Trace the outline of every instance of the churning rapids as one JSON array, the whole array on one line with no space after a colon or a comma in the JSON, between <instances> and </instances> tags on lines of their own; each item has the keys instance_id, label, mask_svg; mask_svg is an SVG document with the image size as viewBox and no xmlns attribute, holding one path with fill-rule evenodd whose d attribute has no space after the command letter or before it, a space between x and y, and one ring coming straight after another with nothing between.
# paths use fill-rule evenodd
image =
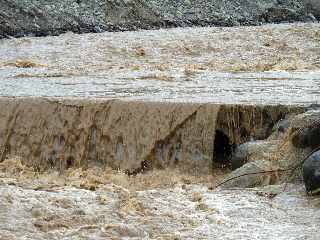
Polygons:
<instances>
[{"instance_id":1,"label":"churning rapids","mask_svg":"<svg viewBox=\"0 0 320 240\"><path fill-rule=\"evenodd\" d=\"M163 170L132 177L106 169L102 171L96 169L85 171L78 169L69 170L62 175L53 172L41 175L37 175L14 160L9 160L0 165L1 172L0 179L0 239L173 239L298 239L318 239L320 232L320 199L306 197L302 186L288 185L284 191L284 186L276 186L254 189L212 190L213 176L201 179L194 179L172 170Z\"/></svg>"},{"instance_id":2,"label":"churning rapids","mask_svg":"<svg viewBox=\"0 0 320 240\"><path fill-rule=\"evenodd\" d=\"M300 105L320 103L320 24L285 24L254 27L220 28L194 28L78 35L69 33L53 37L6 39L0 40L0 97L35 97L116 98L128 100L258 104L277 104ZM302 185L288 185L285 191L283 185L254 189L219 190L211 187L222 179L223 173L217 176L203 176L202 180L184 175L174 170L157 170L131 177L113 170L88 170L70 169L62 173L50 172L40 175L27 168L17 160L10 159L0 164L0 239L235 239L320 239L320 199L307 197Z\"/></svg>"},{"instance_id":3,"label":"churning rapids","mask_svg":"<svg viewBox=\"0 0 320 240\"><path fill-rule=\"evenodd\" d=\"M10 39L0 40L0 96L82 97L117 98L130 100L163 101L263 104L302 104L319 102L320 82L320 24L292 24L290 25L269 25L257 27L222 28L194 28L147 31L77 35L70 33L55 37Z\"/></svg>"}]
</instances>

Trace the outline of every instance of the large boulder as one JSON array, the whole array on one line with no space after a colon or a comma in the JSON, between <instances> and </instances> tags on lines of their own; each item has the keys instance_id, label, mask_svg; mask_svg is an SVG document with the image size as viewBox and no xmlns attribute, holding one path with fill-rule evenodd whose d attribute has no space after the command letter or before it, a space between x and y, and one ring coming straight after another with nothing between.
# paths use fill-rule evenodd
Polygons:
<instances>
[{"instance_id":1,"label":"large boulder","mask_svg":"<svg viewBox=\"0 0 320 240\"><path fill-rule=\"evenodd\" d=\"M320 150L313 154L304 162L303 167L303 177L306 189L307 192L312 195L320 194Z\"/></svg>"},{"instance_id":2,"label":"large boulder","mask_svg":"<svg viewBox=\"0 0 320 240\"><path fill-rule=\"evenodd\" d=\"M285 133L288 129L290 125L290 123L288 119L284 119L282 120L281 120L276 124L276 128L279 133Z\"/></svg>"},{"instance_id":3,"label":"large boulder","mask_svg":"<svg viewBox=\"0 0 320 240\"><path fill-rule=\"evenodd\" d=\"M237 147L232 155L231 160L230 158L231 168L233 170L237 169L241 167L246 163L247 163L249 155L249 148L248 143L245 143L238 146Z\"/></svg>"},{"instance_id":4,"label":"large boulder","mask_svg":"<svg viewBox=\"0 0 320 240\"><path fill-rule=\"evenodd\" d=\"M276 123L274 125L272 129L272 133L268 138L268 140L280 140L286 137L288 132L289 132L293 118L294 120L298 113L299 112L294 113L291 113L287 114ZM306 108L300 112L300 114L304 112L310 110Z\"/></svg>"},{"instance_id":5,"label":"large boulder","mask_svg":"<svg viewBox=\"0 0 320 240\"><path fill-rule=\"evenodd\" d=\"M305 107L306 112L307 111L316 110L320 110L320 104L316 103L312 103L314 104L311 104Z\"/></svg>"},{"instance_id":6,"label":"large boulder","mask_svg":"<svg viewBox=\"0 0 320 240\"><path fill-rule=\"evenodd\" d=\"M226 182L220 186L223 188L250 188L260 186L267 185L273 182L272 179L272 175L264 172L269 171L272 169L271 162L267 161L256 161L254 162L250 162L235 170L226 177L224 181Z\"/></svg>"},{"instance_id":7,"label":"large boulder","mask_svg":"<svg viewBox=\"0 0 320 240\"><path fill-rule=\"evenodd\" d=\"M311 194L320 194L320 112L316 106L304 113L289 117L274 126L273 133L267 140L261 141L254 141L245 143L238 146L235 150L231 158L231 165L234 170L225 180L224 188L237 187L243 188L248 187L253 187L276 183L283 180L288 181L298 181L302 180L301 172L282 171L278 173L272 170L283 169L290 169L303 161L307 157L309 158L304 162L303 169L303 179L305 183L307 192ZM308 157L309 154L318 149L319 150ZM279 134L284 134L279 138Z\"/></svg>"},{"instance_id":8,"label":"large boulder","mask_svg":"<svg viewBox=\"0 0 320 240\"><path fill-rule=\"evenodd\" d=\"M304 0L306 9L309 13L313 14L319 21L320 18L320 1L318 0Z\"/></svg>"},{"instance_id":9,"label":"large boulder","mask_svg":"<svg viewBox=\"0 0 320 240\"><path fill-rule=\"evenodd\" d=\"M279 142L279 141L274 140L270 141L262 140L258 140L256 141L252 141L244 143L236 147L234 151L230 160L232 170L238 169L248 162L252 162L257 160L268 159L270 155L276 148Z\"/></svg>"},{"instance_id":10,"label":"large boulder","mask_svg":"<svg viewBox=\"0 0 320 240\"><path fill-rule=\"evenodd\" d=\"M291 141L294 147L299 148L310 148L311 150L319 146L320 146L320 111L318 110L312 110L314 111L309 111L303 114L298 115L293 121L291 124Z\"/></svg>"}]
</instances>

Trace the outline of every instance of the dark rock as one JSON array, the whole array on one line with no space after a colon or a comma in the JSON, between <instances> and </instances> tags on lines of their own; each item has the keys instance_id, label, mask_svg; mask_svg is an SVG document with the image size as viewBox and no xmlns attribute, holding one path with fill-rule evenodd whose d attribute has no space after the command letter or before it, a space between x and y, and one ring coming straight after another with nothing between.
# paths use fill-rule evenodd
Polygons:
<instances>
[{"instance_id":1,"label":"dark rock","mask_svg":"<svg viewBox=\"0 0 320 240\"><path fill-rule=\"evenodd\" d=\"M303 113L303 117L298 120L300 121L297 121L293 122L293 131L291 140L294 147L301 148L309 148L314 149L319 146L320 146L320 112L318 111L311 111L304 114Z\"/></svg>"},{"instance_id":2,"label":"dark rock","mask_svg":"<svg viewBox=\"0 0 320 240\"><path fill-rule=\"evenodd\" d=\"M302 148L309 148L313 149L319 146L320 146L320 123L318 126L312 127L308 127L303 129L292 138L292 142L295 147Z\"/></svg>"},{"instance_id":3,"label":"dark rock","mask_svg":"<svg viewBox=\"0 0 320 240\"><path fill-rule=\"evenodd\" d=\"M242 188L248 188L260 186L264 185L268 185L270 183L269 179L269 175L263 174L264 171L268 171L271 164L265 161L256 161L254 162L250 162L237 169L230 174L228 176L224 181L226 182L220 187L225 188L235 188L233 187Z\"/></svg>"},{"instance_id":4,"label":"dark rock","mask_svg":"<svg viewBox=\"0 0 320 240\"><path fill-rule=\"evenodd\" d=\"M320 104L312 103L314 104L311 104L305 108L306 111L315 110L319 110L320 108Z\"/></svg>"},{"instance_id":5,"label":"dark rock","mask_svg":"<svg viewBox=\"0 0 320 240\"><path fill-rule=\"evenodd\" d=\"M237 147L232 155L230 162L231 162L231 169L233 170L237 169L241 167L246 163L247 163L249 155L249 150L248 143L243 143L245 144L242 144Z\"/></svg>"},{"instance_id":6,"label":"dark rock","mask_svg":"<svg viewBox=\"0 0 320 240\"><path fill-rule=\"evenodd\" d=\"M306 189L307 192L312 195L320 194L320 150L313 154L304 162L303 167L303 177Z\"/></svg>"},{"instance_id":7,"label":"dark rock","mask_svg":"<svg viewBox=\"0 0 320 240\"><path fill-rule=\"evenodd\" d=\"M287 132L287 129L288 131L290 125L290 121L287 119L283 119L281 120L275 125L274 130L275 130L279 133L283 133Z\"/></svg>"},{"instance_id":8,"label":"dark rock","mask_svg":"<svg viewBox=\"0 0 320 240\"><path fill-rule=\"evenodd\" d=\"M313 16L319 20L320 20L320 1L318 0L304 0L305 8L307 13L311 13Z\"/></svg>"},{"instance_id":9,"label":"dark rock","mask_svg":"<svg viewBox=\"0 0 320 240\"><path fill-rule=\"evenodd\" d=\"M269 155L273 152L276 147L278 143L278 141L269 141L259 140L257 141L253 141L244 143L236 147L233 153L232 154L230 161L231 165L231 169L234 170L239 168L243 166L244 164L258 160L267 159Z\"/></svg>"},{"instance_id":10,"label":"dark rock","mask_svg":"<svg viewBox=\"0 0 320 240\"><path fill-rule=\"evenodd\" d=\"M304 17L304 14L302 14L296 11L286 7L280 7L276 6L278 7L272 7L266 10L266 12L261 15L261 19L262 17L266 22L271 23L289 22L293 22L298 20L302 20L301 17Z\"/></svg>"},{"instance_id":11,"label":"dark rock","mask_svg":"<svg viewBox=\"0 0 320 240\"><path fill-rule=\"evenodd\" d=\"M307 22L317 22L317 20L313 14L309 13L310 14L306 15L304 21Z\"/></svg>"}]
</instances>

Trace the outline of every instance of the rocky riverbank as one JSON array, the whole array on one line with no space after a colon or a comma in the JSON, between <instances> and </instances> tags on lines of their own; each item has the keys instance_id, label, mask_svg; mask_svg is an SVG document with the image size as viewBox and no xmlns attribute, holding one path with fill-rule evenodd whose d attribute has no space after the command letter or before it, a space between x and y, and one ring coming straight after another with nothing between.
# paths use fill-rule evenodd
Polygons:
<instances>
[{"instance_id":1,"label":"rocky riverbank","mask_svg":"<svg viewBox=\"0 0 320 240\"><path fill-rule=\"evenodd\" d=\"M152 0L132 0L128 1L120 0L96 0L92 1L82 0L68 0L46 1L42 0L38 1L34 0L0 0L0 38L6 37L37 36L55 35L69 31L78 33L112 31L118 31L142 29L151 29L164 27L207 26L227 26L250 25L258 25L262 23L272 23L302 21L315 21L320 15L320 8L317 0L284 0L280 1L268 0L246 1L248 0L234 1L220 1L215 0L205 1L188 0L184 1Z\"/></svg>"},{"instance_id":2,"label":"rocky riverbank","mask_svg":"<svg viewBox=\"0 0 320 240\"><path fill-rule=\"evenodd\" d=\"M253 141L247 142L236 147L230 159L230 164L234 170L227 178L226 183L221 186L226 187L253 187L278 183L285 181L293 181L297 182L302 181L302 177L308 193L314 195L319 194L320 190L320 181L319 177L320 167L320 138L320 112L318 107L301 114L295 115L290 114L285 117L278 124L274 125L273 132L269 137L262 141Z\"/></svg>"}]
</instances>

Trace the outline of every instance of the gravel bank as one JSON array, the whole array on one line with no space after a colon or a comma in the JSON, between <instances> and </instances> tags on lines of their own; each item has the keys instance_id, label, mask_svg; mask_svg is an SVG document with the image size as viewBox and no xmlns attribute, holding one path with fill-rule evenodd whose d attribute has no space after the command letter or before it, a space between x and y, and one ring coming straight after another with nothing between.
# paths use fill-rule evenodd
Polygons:
<instances>
[{"instance_id":1,"label":"gravel bank","mask_svg":"<svg viewBox=\"0 0 320 240\"><path fill-rule=\"evenodd\" d=\"M95 0L91 1L85 0L58 0L54 1L38 0L0 0L0 38L10 36L19 37L27 35L41 36L50 35L55 35L69 31L79 33L109 31L118 31L142 29L151 29L163 27L192 26L224 26L255 25L263 23L272 23L302 21L313 21L316 19L311 14L319 18L319 5L317 1L311 0L284 0L280 1L270 0L259 0L255 1L241 0L225 1L217 0L204 1L192 0L177 0L173 1L163 0Z\"/></svg>"}]
</instances>

